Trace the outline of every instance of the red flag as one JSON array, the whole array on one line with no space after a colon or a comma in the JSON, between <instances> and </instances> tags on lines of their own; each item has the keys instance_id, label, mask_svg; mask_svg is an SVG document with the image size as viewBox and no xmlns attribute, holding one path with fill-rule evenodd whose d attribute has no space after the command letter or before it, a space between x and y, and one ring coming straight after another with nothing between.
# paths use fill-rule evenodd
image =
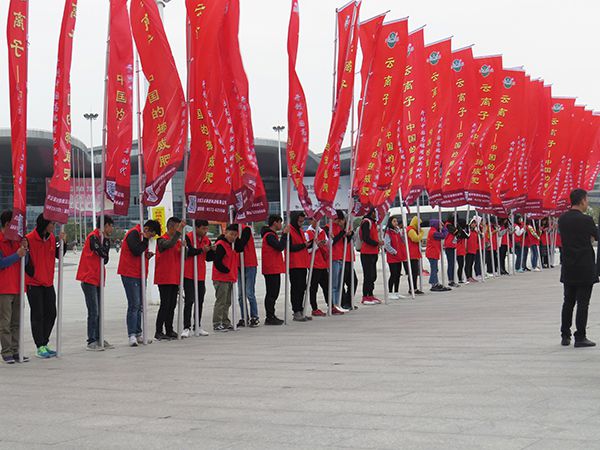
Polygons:
<instances>
[{"instance_id":1,"label":"red flag","mask_svg":"<svg viewBox=\"0 0 600 450\"><path fill-rule=\"evenodd\" d=\"M427 58L426 83L426 107L427 117L426 148L425 152L426 160L427 189L429 197L429 203L435 206L439 202L441 187L441 154L444 147L444 128L448 119L450 102L452 94L451 65L451 38L425 46L425 54Z\"/></svg>"},{"instance_id":2,"label":"red flag","mask_svg":"<svg viewBox=\"0 0 600 450\"><path fill-rule=\"evenodd\" d=\"M66 0L64 10L60 34L55 89L53 116L53 147L54 165L53 176L47 188L47 194L44 209L44 217L48 220L57 222L62 224L67 223L68 219L70 196L71 160L70 77L73 38L76 22L77 0Z\"/></svg>"},{"instance_id":3,"label":"red flag","mask_svg":"<svg viewBox=\"0 0 600 450\"><path fill-rule=\"evenodd\" d=\"M586 165L584 178L582 185L585 190L592 190L600 171L600 113L594 112L590 127L590 131L592 135L592 139L589 157Z\"/></svg>"},{"instance_id":4,"label":"red flag","mask_svg":"<svg viewBox=\"0 0 600 450\"><path fill-rule=\"evenodd\" d=\"M106 123L107 131L106 158L106 184L105 189L107 196L114 202L114 213L118 215L127 215L130 201L130 173L133 118L133 45L127 4L127 0L111 0L110 8L108 72L107 79Z\"/></svg>"},{"instance_id":5,"label":"red flag","mask_svg":"<svg viewBox=\"0 0 600 450\"><path fill-rule=\"evenodd\" d=\"M18 0L11 0L9 8L7 26L7 36L9 67L9 82L11 117L12 170L14 191L13 196L13 217L5 234L8 239L15 240L24 237L26 230L26 206L27 138L27 99L28 53L27 37L28 33L28 1Z\"/></svg>"},{"instance_id":6,"label":"red flag","mask_svg":"<svg viewBox=\"0 0 600 450\"><path fill-rule=\"evenodd\" d=\"M303 181L308 153L309 132L308 113L305 95L295 69L296 65L299 35L299 0L292 0L288 34L289 80L288 119L287 170L298 192L299 199L304 209L310 217L313 213L313 206Z\"/></svg>"},{"instance_id":7,"label":"red flag","mask_svg":"<svg viewBox=\"0 0 600 450\"><path fill-rule=\"evenodd\" d=\"M155 0L136 0L131 2L130 10L132 30L144 73L149 83L148 93L143 113L143 134L142 138L144 155L145 185L142 201L145 205L152 206L159 204L162 199L167 184L180 166L183 160L187 133L187 116L185 96Z\"/></svg>"},{"instance_id":8,"label":"red flag","mask_svg":"<svg viewBox=\"0 0 600 450\"><path fill-rule=\"evenodd\" d=\"M331 217L335 217L335 210L332 206L338 189L341 165L340 160L340 152L349 119L354 90L356 50L358 39L358 16L361 4L353 1L337 12L338 46L338 56L336 100L331 122L328 139L320 161L314 182L315 195L321 204L321 210Z\"/></svg>"}]
</instances>

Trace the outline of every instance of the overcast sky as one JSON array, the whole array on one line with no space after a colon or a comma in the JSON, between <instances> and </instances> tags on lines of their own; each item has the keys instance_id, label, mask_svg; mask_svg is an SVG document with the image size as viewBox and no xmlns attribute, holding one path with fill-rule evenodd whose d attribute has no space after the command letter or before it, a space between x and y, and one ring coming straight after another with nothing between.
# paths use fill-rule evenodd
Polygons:
<instances>
[{"instance_id":1,"label":"overcast sky","mask_svg":"<svg viewBox=\"0 0 600 450\"><path fill-rule=\"evenodd\" d=\"M492 1L468 0L363 0L361 21L389 9L388 20L408 16L410 30L425 25L425 42L432 42L452 35L454 49L473 44L475 55L503 54L505 67L524 66L533 77L541 77L553 85L553 94L557 96L577 96L579 103L600 110L600 39L598 35L599 2L595 0L514 0ZM240 38L243 58L250 82L250 97L256 137L274 138L273 125L286 124L287 98L287 60L286 45L290 0L241 0L241 27ZM308 99L310 123L310 148L317 153L321 152L327 136L330 119L335 8L343 5L344 0L300 0L300 14L301 26L298 71ZM72 72L72 99L73 135L89 145L89 127L82 114L91 111L101 113L109 0L80 0L75 38ZM29 104L28 127L50 130L58 37L64 0L30 0L30 29ZM182 80L185 86L185 0L172 0L165 9L165 25ZM9 0L0 0L0 127L9 127L8 80L5 26ZM96 145L100 142L101 126L98 121L93 139Z\"/></svg>"}]
</instances>

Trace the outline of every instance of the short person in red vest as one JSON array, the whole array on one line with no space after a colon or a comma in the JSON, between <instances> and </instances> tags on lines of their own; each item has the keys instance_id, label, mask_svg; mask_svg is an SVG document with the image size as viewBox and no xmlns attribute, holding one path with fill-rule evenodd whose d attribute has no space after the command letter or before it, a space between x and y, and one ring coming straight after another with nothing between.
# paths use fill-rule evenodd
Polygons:
<instances>
[{"instance_id":1,"label":"short person in red vest","mask_svg":"<svg viewBox=\"0 0 600 450\"><path fill-rule=\"evenodd\" d=\"M386 253L386 258L390 271L390 276L388 282L388 287L389 293L392 298L399 298L399 287L403 264L407 264L406 244L403 238L397 217L389 217L384 236L384 246Z\"/></svg>"},{"instance_id":2,"label":"short person in red vest","mask_svg":"<svg viewBox=\"0 0 600 450\"><path fill-rule=\"evenodd\" d=\"M458 233L458 229L455 225L455 219L454 214L447 216L444 225L448 232L448 234L444 242L444 250L447 260L447 274L449 282L448 285L451 287L457 287L459 286L455 279L456 248L458 241L457 235Z\"/></svg>"},{"instance_id":3,"label":"short person in red vest","mask_svg":"<svg viewBox=\"0 0 600 450\"><path fill-rule=\"evenodd\" d=\"M375 282L377 278L377 265L379 250L385 243L381 240L380 241L376 218L376 211L372 208L367 215L362 219L359 232L362 244L360 250L361 258L361 262L363 269L363 297L361 303L370 305L382 303L379 299L374 296Z\"/></svg>"},{"instance_id":4,"label":"short person in red vest","mask_svg":"<svg viewBox=\"0 0 600 450\"><path fill-rule=\"evenodd\" d=\"M255 246L252 227L244 224L240 237L240 242L243 249L244 263L244 284L246 296L249 306L250 311L245 312L250 315L246 319L250 327L258 327L260 323L259 318L258 309L255 292L255 288L258 263ZM244 312L243 302L244 300L241 278L241 265L238 265L238 301L240 306L241 316ZM245 321L243 317L239 322L237 326L245 326Z\"/></svg>"},{"instance_id":5,"label":"short person in red vest","mask_svg":"<svg viewBox=\"0 0 600 450\"><path fill-rule=\"evenodd\" d=\"M208 336L208 332L201 328L202 312L206 289L205 281L206 279L206 260L212 260L212 253L215 249L208 236L209 224L207 220L196 219L194 223L195 230L189 232L186 236L186 255L184 271L184 293L185 299L184 318L184 329L181 337L189 337L191 334L192 315L195 303L196 291L194 284L194 261L197 260L197 281L198 303L198 332L200 336ZM194 244L194 231L196 234L196 241Z\"/></svg>"},{"instance_id":6,"label":"short person in red vest","mask_svg":"<svg viewBox=\"0 0 600 450\"><path fill-rule=\"evenodd\" d=\"M466 248L467 252L466 257L465 274L469 283L478 282L478 277L481 277L480 239L480 234L479 217L475 216L471 221L469 227L470 231L466 243Z\"/></svg>"},{"instance_id":7,"label":"short person in red vest","mask_svg":"<svg viewBox=\"0 0 600 450\"><path fill-rule=\"evenodd\" d=\"M426 257L429 261L430 267L430 271L429 282L431 286L430 290L433 292L445 292L451 290L450 288L443 286L443 284L439 282L438 271L438 265L442 256L441 251L441 242L447 238L448 230L442 225L438 219L432 219L428 222L430 227L427 238L426 251Z\"/></svg>"},{"instance_id":8,"label":"short person in red vest","mask_svg":"<svg viewBox=\"0 0 600 450\"><path fill-rule=\"evenodd\" d=\"M498 231L498 235L500 240L499 255L500 271L501 275L509 275L509 274L506 268L506 259L510 245L510 231L509 222L508 218L504 218L500 220L500 227Z\"/></svg>"},{"instance_id":9,"label":"short person in red vest","mask_svg":"<svg viewBox=\"0 0 600 450\"><path fill-rule=\"evenodd\" d=\"M229 224L224 233L216 239L212 273L213 286L214 285L216 298L213 311L213 329L216 331L225 332L233 329L229 316L229 310L231 303L234 283L238 281L238 268L239 258L237 254L242 251L241 241L238 238L238 225L234 224Z\"/></svg>"},{"instance_id":10,"label":"short person in red vest","mask_svg":"<svg viewBox=\"0 0 600 450\"><path fill-rule=\"evenodd\" d=\"M354 249L352 244L354 233L352 229L346 231L346 219L343 211L337 209L336 214L336 218L333 223L332 234L332 250L333 268L332 281L333 285L332 292L334 305L338 305L340 294L340 290L342 290L341 307L342 311L352 309L353 307L351 300L352 275L354 278L354 292L356 292L358 281L355 273L352 269L352 262L354 259ZM344 280L341 280L342 272L342 266L344 269ZM345 247L345 259L344 256L344 245Z\"/></svg>"},{"instance_id":11,"label":"short person in red vest","mask_svg":"<svg viewBox=\"0 0 600 450\"><path fill-rule=\"evenodd\" d=\"M468 236L466 220L461 218L459 218L457 222L458 224L456 236L457 240L456 252L457 268L457 273L458 283L465 284L464 267L465 269L466 247L466 243Z\"/></svg>"},{"instance_id":12,"label":"short person in red vest","mask_svg":"<svg viewBox=\"0 0 600 450\"><path fill-rule=\"evenodd\" d=\"M409 257L412 276L412 283L415 294L420 295L425 293L418 289L417 284L419 275L421 256L421 242L424 236L424 231L421 227L420 219L415 215L411 220L409 225L407 228L407 234L409 246Z\"/></svg>"},{"instance_id":13,"label":"short person in red vest","mask_svg":"<svg viewBox=\"0 0 600 450\"><path fill-rule=\"evenodd\" d=\"M540 240L539 231L536 225L535 220L529 219L527 221L527 230L525 238L526 254L527 255L529 248L531 251L531 264L533 271L538 272L541 270L538 266L539 258L539 252ZM527 258L525 255L524 260L526 266Z\"/></svg>"},{"instance_id":14,"label":"short person in red vest","mask_svg":"<svg viewBox=\"0 0 600 450\"><path fill-rule=\"evenodd\" d=\"M43 359L56 356L56 352L48 346L51 333L55 323L57 313L56 306L56 295L54 287L55 260L60 257L60 246L57 242L54 234L55 230L55 222L47 221L41 213L36 219L36 228L26 236L29 244L30 264L33 268L33 276L26 276L27 292L30 308L31 326L33 338L37 349L36 356ZM66 243L65 233L61 231L59 239ZM62 249L66 253L66 244Z\"/></svg>"},{"instance_id":15,"label":"short person in red vest","mask_svg":"<svg viewBox=\"0 0 600 450\"><path fill-rule=\"evenodd\" d=\"M523 217L518 214L515 218L514 232L516 260L515 265L516 272L521 273L525 271L526 265L525 263L526 259L526 255L524 246L524 242L526 231L526 226L525 228Z\"/></svg>"},{"instance_id":16,"label":"short person in red vest","mask_svg":"<svg viewBox=\"0 0 600 450\"><path fill-rule=\"evenodd\" d=\"M20 242L7 240L4 236L12 219L13 211L3 211L0 216L0 335L1 353L4 363L13 364L19 360L20 289L20 262L23 257L27 258L28 250L28 244L26 239Z\"/></svg>"},{"instance_id":17,"label":"short person in red vest","mask_svg":"<svg viewBox=\"0 0 600 450\"><path fill-rule=\"evenodd\" d=\"M97 228L92 231L87 237L82 250L76 278L81 284L85 299L88 312L87 319L87 350L92 351L102 351L106 348L115 348L105 340L102 344L99 342L100 314L105 311L99 311L100 293L100 284L101 272L109 260L110 242L109 238L113 231L114 224L113 219L109 216L104 216L104 229L100 231L100 221L101 217L97 217Z\"/></svg>"},{"instance_id":18,"label":"short person in red vest","mask_svg":"<svg viewBox=\"0 0 600 450\"><path fill-rule=\"evenodd\" d=\"M285 262L283 256L286 247L289 230L288 225L284 229L280 239L276 234L283 229L283 218L277 215L271 215L268 220L268 226L263 227L261 231L262 241L262 272L265 279L266 291L264 303L266 315L265 325L281 325L285 322L275 316L275 305L280 292L281 278L281 274L285 272Z\"/></svg>"},{"instance_id":19,"label":"short person in red vest","mask_svg":"<svg viewBox=\"0 0 600 450\"><path fill-rule=\"evenodd\" d=\"M306 217L303 211L295 211L290 214L290 242L289 246L290 252L289 256L291 301L294 321L304 322L312 320L312 316L304 316L304 298L307 286L307 274L310 264L310 257L308 249L312 247L313 241L306 242L302 227Z\"/></svg>"},{"instance_id":20,"label":"short person in red vest","mask_svg":"<svg viewBox=\"0 0 600 450\"><path fill-rule=\"evenodd\" d=\"M156 321L156 327L155 338L158 340L170 340L177 339L177 334L173 329L173 321L179 293L179 288L181 269L181 235L186 223L177 217L170 217L167 222L167 232L157 240L157 252L155 266L154 284L158 285L160 297L160 305Z\"/></svg>"},{"instance_id":21,"label":"short person in red vest","mask_svg":"<svg viewBox=\"0 0 600 450\"><path fill-rule=\"evenodd\" d=\"M143 256L145 267L145 274L148 275L148 261L155 255L148 251L149 240L154 237L161 234L161 226L159 222L155 220L149 220L145 223L142 231L139 224L128 231L123 239L117 272L120 276L125 290L128 304L126 320L130 346L135 347L143 343L142 332L142 316L143 312L142 297L142 284L141 265Z\"/></svg>"}]
</instances>

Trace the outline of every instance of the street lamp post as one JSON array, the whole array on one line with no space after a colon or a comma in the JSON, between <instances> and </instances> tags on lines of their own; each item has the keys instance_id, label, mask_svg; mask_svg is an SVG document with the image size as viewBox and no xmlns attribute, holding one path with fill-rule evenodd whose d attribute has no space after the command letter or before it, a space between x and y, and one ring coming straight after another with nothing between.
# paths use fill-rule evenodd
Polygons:
<instances>
[{"instance_id":1,"label":"street lamp post","mask_svg":"<svg viewBox=\"0 0 600 450\"><path fill-rule=\"evenodd\" d=\"M91 181L92 191L91 189L92 197L92 229L96 228L95 227L96 212L96 204L95 181L94 158L93 133L93 121L98 118L98 113L84 113L84 119L89 120L90 126L90 155Z\"/></svg>"},{"instance_id":2,"label":"street lamp post","mask_svg":"<svg viewBox=\"0 0 600 450\"><path fill-rule=\"evenodd\" d=\"M283 175L282 161L281 152L281 133L285 128L285 126L278 125L273 127L273 130L277 132L278 138L278 152L279 174L279 180L280 202L280 212L283 217L283 181L282 183Z\"/></svg>"}]
</instances>

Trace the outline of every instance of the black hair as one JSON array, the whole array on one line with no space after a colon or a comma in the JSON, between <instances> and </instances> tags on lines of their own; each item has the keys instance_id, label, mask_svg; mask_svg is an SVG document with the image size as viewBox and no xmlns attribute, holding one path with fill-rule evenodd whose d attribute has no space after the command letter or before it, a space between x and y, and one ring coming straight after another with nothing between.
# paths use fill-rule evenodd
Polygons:
<instances>
[{"instance_id":1,"label":"black hair","mask_svg":"<svg viewBox=\"0 0 600 450\"><path fill-rule=\"evenodd\" d=\"M580 204L586 198L588 194L586 190L578 188L571 191L570 196L571 206L576 206Z\"/></svg>"},{"instance_id":2,"label":"black hair","mask_svg":"<svg viewBox=\"0 0 600 450\"><path fill-rule=\"evenodd\" d=\"M283 221L283 218L281 216L274 214L275 215L270 215L268 219L268 225L269 227L273 226L274 223L281 222Z\"/></svg>"},{"instance_id":3,"label":"black hair","mask_svg":"<svg viewBox=\"0 0 600 450\"><path fill-rule=\"evenodd\" d=\"M167 227L174 225L176 225L181 222L181 218L180 220L178 217L172 216L174 217L169 218L167 222Z\"/></svg>"},{"instance_id":4,"label":"black hair","mask_svg":"<svg viewBox=\"0 0 600 450\"><path fill-rule=\"evenodd\" d=\"M194 222L195 227L197 228L205 226L209 226L209 224L207 220L201 219L196 219Z\"/></svg>"},{"instance_id":5,"label":"black hair","mask_svg":"<svg viewBox=\"0 0 600 450\"><path fill-rule=\"evenodd\" d=\"M148 220L143 226L149 228L149 230L160 236L161 234L161 223L156 220Z\"/></svg>"},{"instance_id":6,"label":"black hair","mask_svg":"<svg viewBox=\"0 0 600 450\"><path fill-rule=\"evenodd\" d=\"M2 228L12 220L13 213L12 210L4 210L0 215L0 222Z\"/></svg>"},{"instance_id":7,"label":"black hair","mask_svg":"<svg viewBox=\"0 0 600 450\"><path fill-rule=\"evenodd\" d=\"M228 224L226 228L226 231L230 231L239 232L239 225L237 224Z\"/></svg>"},{"instance_id":8,"label":"black hair","mask_svg":"<svg viewBox=\"0 0 600 450\"><path fill-rule=\"evenodd\" d=\"M338 220L345 220L345 215L343 211L338 209L337 211L336 209L336 216Z\"/></svg>"},{"instance_id":9,"label":"black hair","mask_svg":"<svg viewBox=\"0 0 600 450\"><path fill-rule=\"evenodd\" d=\"M104 215L104 225L114 225L114 222L111 216L107 215ZM101 220L102 218L100 215L97 219L96 224L97 224L97 228L100 228L101 224Z\"/></svg>"},{"instance_id":10,"label":"black hair","mask_svg":"<svg viewBox=\"0 0 600 450\"><path fill-rule=\"evenodd\" d=\"M46 231L46 229L51 222L44 217L43 213L40 213L36 219L36 228L38 232L42 233Z\"/></svg>"},{"instance_id":11,"label":"black hair","mask_svg":"<svg viewBox=\"0 0 600 450\"><path fill-rule=\"evenodd\" d=\"M390 216L387 223L386 229L390 229L393 228L392 223L393 220L398 218L395 216Z\"/></svg>"}]
</instances>

